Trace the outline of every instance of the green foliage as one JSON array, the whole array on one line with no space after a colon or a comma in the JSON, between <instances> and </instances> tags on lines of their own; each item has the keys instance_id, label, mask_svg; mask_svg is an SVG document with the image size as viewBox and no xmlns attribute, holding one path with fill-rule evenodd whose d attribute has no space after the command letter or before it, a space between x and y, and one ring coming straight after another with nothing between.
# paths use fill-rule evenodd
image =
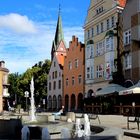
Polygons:
<instances>
[{"instance_id":1,"label":"green foliage","mask_svg":"<svg viewBox=\"0 0 140 140\"><path fill-rule=\"evenodd\" d=\"M36 64L31 68L26 70L26 72L20 75L17 73L13 74L9 74L8 80L10 85L9 88L9 92L12 100L16 100L15 99L17 96L17 102L18 100L17 104L18 103L24 104L25 96L24 98L24 93L25 91L29 91L30 93L30 84L32 76L33 76L34 80L34 85L35 89L34 93L35 93L36 104L37 104L41 101L43 97L47 95L47 79L49 71L51 64L50 60L46 60L43 62L41 61Z\"/></svg>"}]
</instances>

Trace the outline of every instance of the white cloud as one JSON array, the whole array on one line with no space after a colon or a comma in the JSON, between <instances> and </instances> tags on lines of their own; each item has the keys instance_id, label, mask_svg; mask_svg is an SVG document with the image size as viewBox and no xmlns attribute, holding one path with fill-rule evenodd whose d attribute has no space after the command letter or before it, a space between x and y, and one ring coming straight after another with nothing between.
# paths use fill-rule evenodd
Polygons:
<instances>
[{"instance_id":1,"label":"white cloud","mask_svg":"<svg viewBox=\"0 0 140 140\"><path fill-rule=\"evenodd\" d=\"M36 31L36 29L32 21L28 19L28 18L27 16L23 16L15 13L11 13L7 15L1 15L0 18L0 27L4 28L2 27L7 28L13 30L15 32L23 34L26 33L35 33Z\"/></svg>"},{"instance_id":2,"label":"white cloud","mask_svg":"<svg viewBox=\"0 0 140 140\"><path fill-rule=\"evenodd\" d=\"M57 21L51 21L47 22L38 22L34 23L36 28L38 32L35 34L28 34L24 35L14 34L12 32L5 30L0 29L0 60L4 60L8 69L10 70L10 73L17 72L21 73L26 71L26 69L32 66L40 61L44 61L46 59L50 59L51 57L51 51L52 43L53 39L54 39ZM65 41L68 47L69 42L72 38L73 35L75 35L80 39L78 40L83 42L83 34L82 27L76 26L68 27L70 26L63 26L64 36Z\"/></svg>"}]
</instances>

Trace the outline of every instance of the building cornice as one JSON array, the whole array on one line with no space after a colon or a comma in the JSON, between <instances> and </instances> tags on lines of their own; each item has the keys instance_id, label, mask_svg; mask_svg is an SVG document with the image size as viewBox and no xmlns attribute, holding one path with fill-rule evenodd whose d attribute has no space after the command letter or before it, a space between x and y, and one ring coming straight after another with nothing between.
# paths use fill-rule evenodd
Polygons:
<instances>
[{"instance_id":1,"label":"building cornice","mask_svg":"<svg viewBox=\"0 0 140 140\"><path fill-rule=\"evenodd\" d=\"M109 15L113 15L113 12L115 14L115 11L116 13L119 13L119 10L123 10L124 8L119 6L116 6L102 13L103 13L97 16L95 16L89 22L85 23L85 25L83 27L84 29L94 23L94 22L99 22L101 18L102 19L102 18L106 17L106 16L109 17ZM108 15L108 16L107 16Z\"/></svg>"},{"instance_id":2,"label":"building cornice","mask_svg":"<svg viewBox=\"0 0 140 140\"><path fill-rule=\"evenodd\" d=\"M6 68L1 68L0 66L0 72L3 71L3 72L7 72L8 74L9 70Z\"/></svg>"}]
</instances>

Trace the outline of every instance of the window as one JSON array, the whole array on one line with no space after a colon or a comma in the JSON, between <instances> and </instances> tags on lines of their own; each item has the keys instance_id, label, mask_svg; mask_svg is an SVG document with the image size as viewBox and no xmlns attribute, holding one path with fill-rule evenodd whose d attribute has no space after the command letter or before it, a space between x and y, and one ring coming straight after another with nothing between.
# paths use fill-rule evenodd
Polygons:
<instances>
[{"instance_id":1,"label":"window","mask_svg":"<svg viewBox=\"0 0 140 140\"><path fill-rule=\"evenodd\" d=\"M96 9L96 14L99 14L103 12L103 7L100 7Z\"/></svg>"},{"instance_id":2,"label":"window","mask_svg":"<svg viewBox=\"0 0 140 140\"><path fill-rule=\"evenodd\" d=\"M56 66L56 62L54 62L54 68Z\"/></svg>"},{"instance_id":3,"label":"window","mask_svg":"<svg viewBox=\"0 0 140 140\"><path fill-rule=\"evenodd\" d=\"M114 50L114 41L113 37L108 37L110 38L106 38L106 52L113 50Z\"/></svg>"},{"instance_id":4,"label":"window","mask_svg":"<svg viewBox=\"0 0 140 140\"><path fill-rule=\"evenodd\" d=\"M56 81L54 81L53 86L54 91L56 88Z\"/></svg>"},{"instance_id":5,"label":"window","mask_svg":"<svg viewBox=\"0 0 140 140\"><path fill-rule=\"evenodd\" d=\"M52 76L53 80L55 78L54 73L53 71Z\"/></svg>"},{"instance_id":6,"label":"window","mask_svg":"<svg viewBox=\"0 0 140 140\"><path fill-rule=\"evenodd\" d=\"M129 45L131 42L131 31L130 30L126 30L128 31L124 32L124 45Z\"/></svg>"},{"instance_id":7,"label":"window","mask_svg":"<svg viewBox=\"0 0 140 140\"><path fill-rule=\"evenodd\" d=\"M66 80L66 86L68 86L69 82L68 81L68 77Z\"/></svg>"},{"instance_id":8,"label":"window","mask_svg":"<svg viewBox=\"0 0 140 140\"><path fill-rule=\"evenodd\" d=\"M99 78L104 76L104 73L103 64L99 64L101 65L97 65L96 70L96 77Z\"/></svg>"},{"instance_id":9,"label":"window","mask_svg":"<svg viewBox=\"0 0 140 140\"><path fill-rule=\"evenodd\" d=\"M73 69L72 68L72 64L73 63L69 62L69 70Z\"/></svg>"},{"instance_id":10,"label":"window","mask_svg":"<svg viewBox=\"0 0 140 140\"><path fill-rule=\"evenodd\" d=\"M98 36L99 33L99 25L96 25L96 30Z\"/></svg>"},{"instance_id":11,"label":"window","mask_svg":"<svg viewBox=\"0 0 140 140\"><path fill-rule=\"evenodd\" d=\"M87 79L91 78L90 77L90 74L88 72L87 74Z\"/></svg>"},{"instance_id":12,"label":"window","mask_svg":"<svg viewBox=\"0 0 140 140\"><path fill-rule=\"evenodd\" d=\"M96 47L96 55L98 56L100 54L99 51L99 46L97 42Z\"/></svg>"},{"instance_id":13,"label":"window","mask_svg":"<svg viewBox=\"0 0 140 140\"><path fill-rule=\"evenodd\" d=\"M114 15L111 19L112 28L113 26L114 28L115 22L115 20Z\"/></svg>"},{"instance_id":14,"label":"window","mask_svg":"<svg viewBox=\"0 0 140 140\"><path fill-rule=\"evenodd\" d=\"M51 90L51 82L49 82L49 90Z\"/></svg>"},{"instance_id":15,"label":"window","mask_svg":"<svg viewBox=\"0 0 140 140\"><path fill-rule=\"evenodd\" d=\"M99 10L97 8L96 10L96 14L99 14Z\"/></svg>"},{"instance_id":16,"label":"window","mask_svg":"<svg viewBox=\"0 0 140 140\"><path fill-rule=\"evenodd\" d=\"M57 78L57 71L55 71L55 78Z\"/></svg>"},{"instance_id":17,"label":"window","mask_svg":"<svg viewBox=\"0 0 140 140\"><path fill-rule=\"evenodd\" d=\"M86 59L90 58L89 57L89 55L90 51L89 53L90 49L89 44L86 48Z\"/></svg>"},{"instance_id":18,"label":"window","mask_svg":"<svg viewBox=\"0 0 140 140\"><path fill-rule=\"evenodd\" d=\"M88 40L90 37L90 30L88 30Z\"/></svg>"},{"instance_id":19,"label":"window","mask_svg":"<svg viewBox=\"0 0 140 140\"><path fill-rule=\"evenodd\" d=\"M91 53L90 58L93 58L94 54L93 50L93 46L91 46Z\"/></svg>"},{"instance_id":20,"label":"window","mask_svg":"<svg viewBox=\"0 0 140 140\"><path fill-rule=\"evenodd\" d=\"M87 79L91 78L90 77L90 67L87 67Z\"/></svg>"},{"instance_id":21,"label":"window","mask_svg":"<svg viewBox=\"0 0 140 140\"><path fill-rule=\"evenodd\" d=\"M93 66L91 66L91 79L95 78L94 77L94 72L93 74L94 70L93 72Z\"/></svg>"},{"instance_id":22,"label":"window","mask_svg":"<svg viewBox=\"0 0 140 140\"><path fill-rule=\"evenodd\" d=\"M110 27L110 25L109 20L108 18L106 22L107 24L107 31Z\"/></svg>"},{"instance_id":23,"label":"window","mask_svg":"<svg viewBox=\"0 0 140 140\"><path fill-rule=\"evenodd\" d=\"M61 77L61 72L59 72L59 77Z\"/></svg>"},{"instance_id":24,"label":"window","mask_svg":"<svg viewBox=\"0 0 140 140\"><path fill-rule=\"evenodd\" d=\"M82 82L82 76L80 74L78 77L78 83L81 84Z\"/></svg>"},{"instance_id":25,"label":"window","mask_svg":"<svg viewBox=\"0 0 140 140\"><path fill-rule=\"evenodd\" d=\"M72 78L72 85L76 84L75 83L75 80L73 76Z\"/></svg>"},{"instance_id":26,"label":"window","mask_svg":"<svg viewBox=\"0 0 140 140\"><path fill-rule=\"evenodd\" d=\"M130 64L132 63L131 60L131 55L129 54L127 55L125 55L124 60L124 68L127 69L131 69L132 65Z\"/></svg>"},{"instance_id":27,"label":"window","mask_svg":"<svg viewBox=\"0 0 140 140\"><path fill-rule=\"evenodd\" d=\"M107 80L111 79L111 67L110 62L106 62L105 65L106 63L105 73L106 75L105 76L106 81Z\"/></svg>"},{"instance_id":28,"label":"window","mask_svg":"<svg viewBox=\"0 0 140 140\"><path fill-rule=\"evenodd\" d=\"M87 72L90 72L90 68L88 66L87 68Z\"/></svg>"},{"instance_id":29,"label":"window","mask_svg":"<svg viewBox=\"0 0 140 140\"><path fill-rule=\"evenodd\" d=\"M92 37L94 37L94 27L93 29L92 27L91 32Z\"/></svg>"},{"instance_id":30,"label":"window","mask_svg":"<svg viewBox=\"0 0 140 140\"><path fill-rule=\"evenodd\" d=\"M103 22L101 22L101 33L104 31Z\"/></svg>"},{"instance_id":31,"label":"window","mask_svg":"<svg viewBox=\"0 0 140 140\"><path fill-rule=\"evenodd\" d=\"M104 41L101 41L97 43L96 46L96 56L102 55L104 52Z\"/></svg>"},{"instance_id":32,"label":"window","mask_svg":"<svg viewBox=\"0 0 140 140\"><path fill-rule=\"evenodd\" d=\"M51 80L51 75L49 75L49 80Z\"/></svg>"},{"instance_id":33,"label":"window","mask_svg":"<svg viewBox=\"0 0 140 140\"><path fill-rule=\"evenodd\" d=\"M75 59L75 68L78 68L78 59Z\"/></svg>"},{"instance_id":34,"label":"window","mask_svg":"<svg viewBox=\"0 0 140 140\"><path fill-rule=\"evenodd\" d=\"M61 89L61 80L59 80L58 83L58 88Z\"/></svg>"}]
</instances>

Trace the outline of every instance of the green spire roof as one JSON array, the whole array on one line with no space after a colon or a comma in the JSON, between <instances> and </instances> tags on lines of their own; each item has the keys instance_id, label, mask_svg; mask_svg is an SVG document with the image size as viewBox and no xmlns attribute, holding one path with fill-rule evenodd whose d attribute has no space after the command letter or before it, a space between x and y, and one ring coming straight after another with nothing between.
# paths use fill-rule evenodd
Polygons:
<instances>
[{"instance_id":1,"label":"green spire roof","mask_svg":"<svg viewBox=\"0 0 140 140\"><path fill-rule=\"evenodd\" d=\"M56 51L58 47L61 40L65 41L64 40L64 37L62 27L62 21L60 13L60 6L59 8L59 12L57 24L55 35L54 42L55 49Z\"/></svg>"}]
</instances>

